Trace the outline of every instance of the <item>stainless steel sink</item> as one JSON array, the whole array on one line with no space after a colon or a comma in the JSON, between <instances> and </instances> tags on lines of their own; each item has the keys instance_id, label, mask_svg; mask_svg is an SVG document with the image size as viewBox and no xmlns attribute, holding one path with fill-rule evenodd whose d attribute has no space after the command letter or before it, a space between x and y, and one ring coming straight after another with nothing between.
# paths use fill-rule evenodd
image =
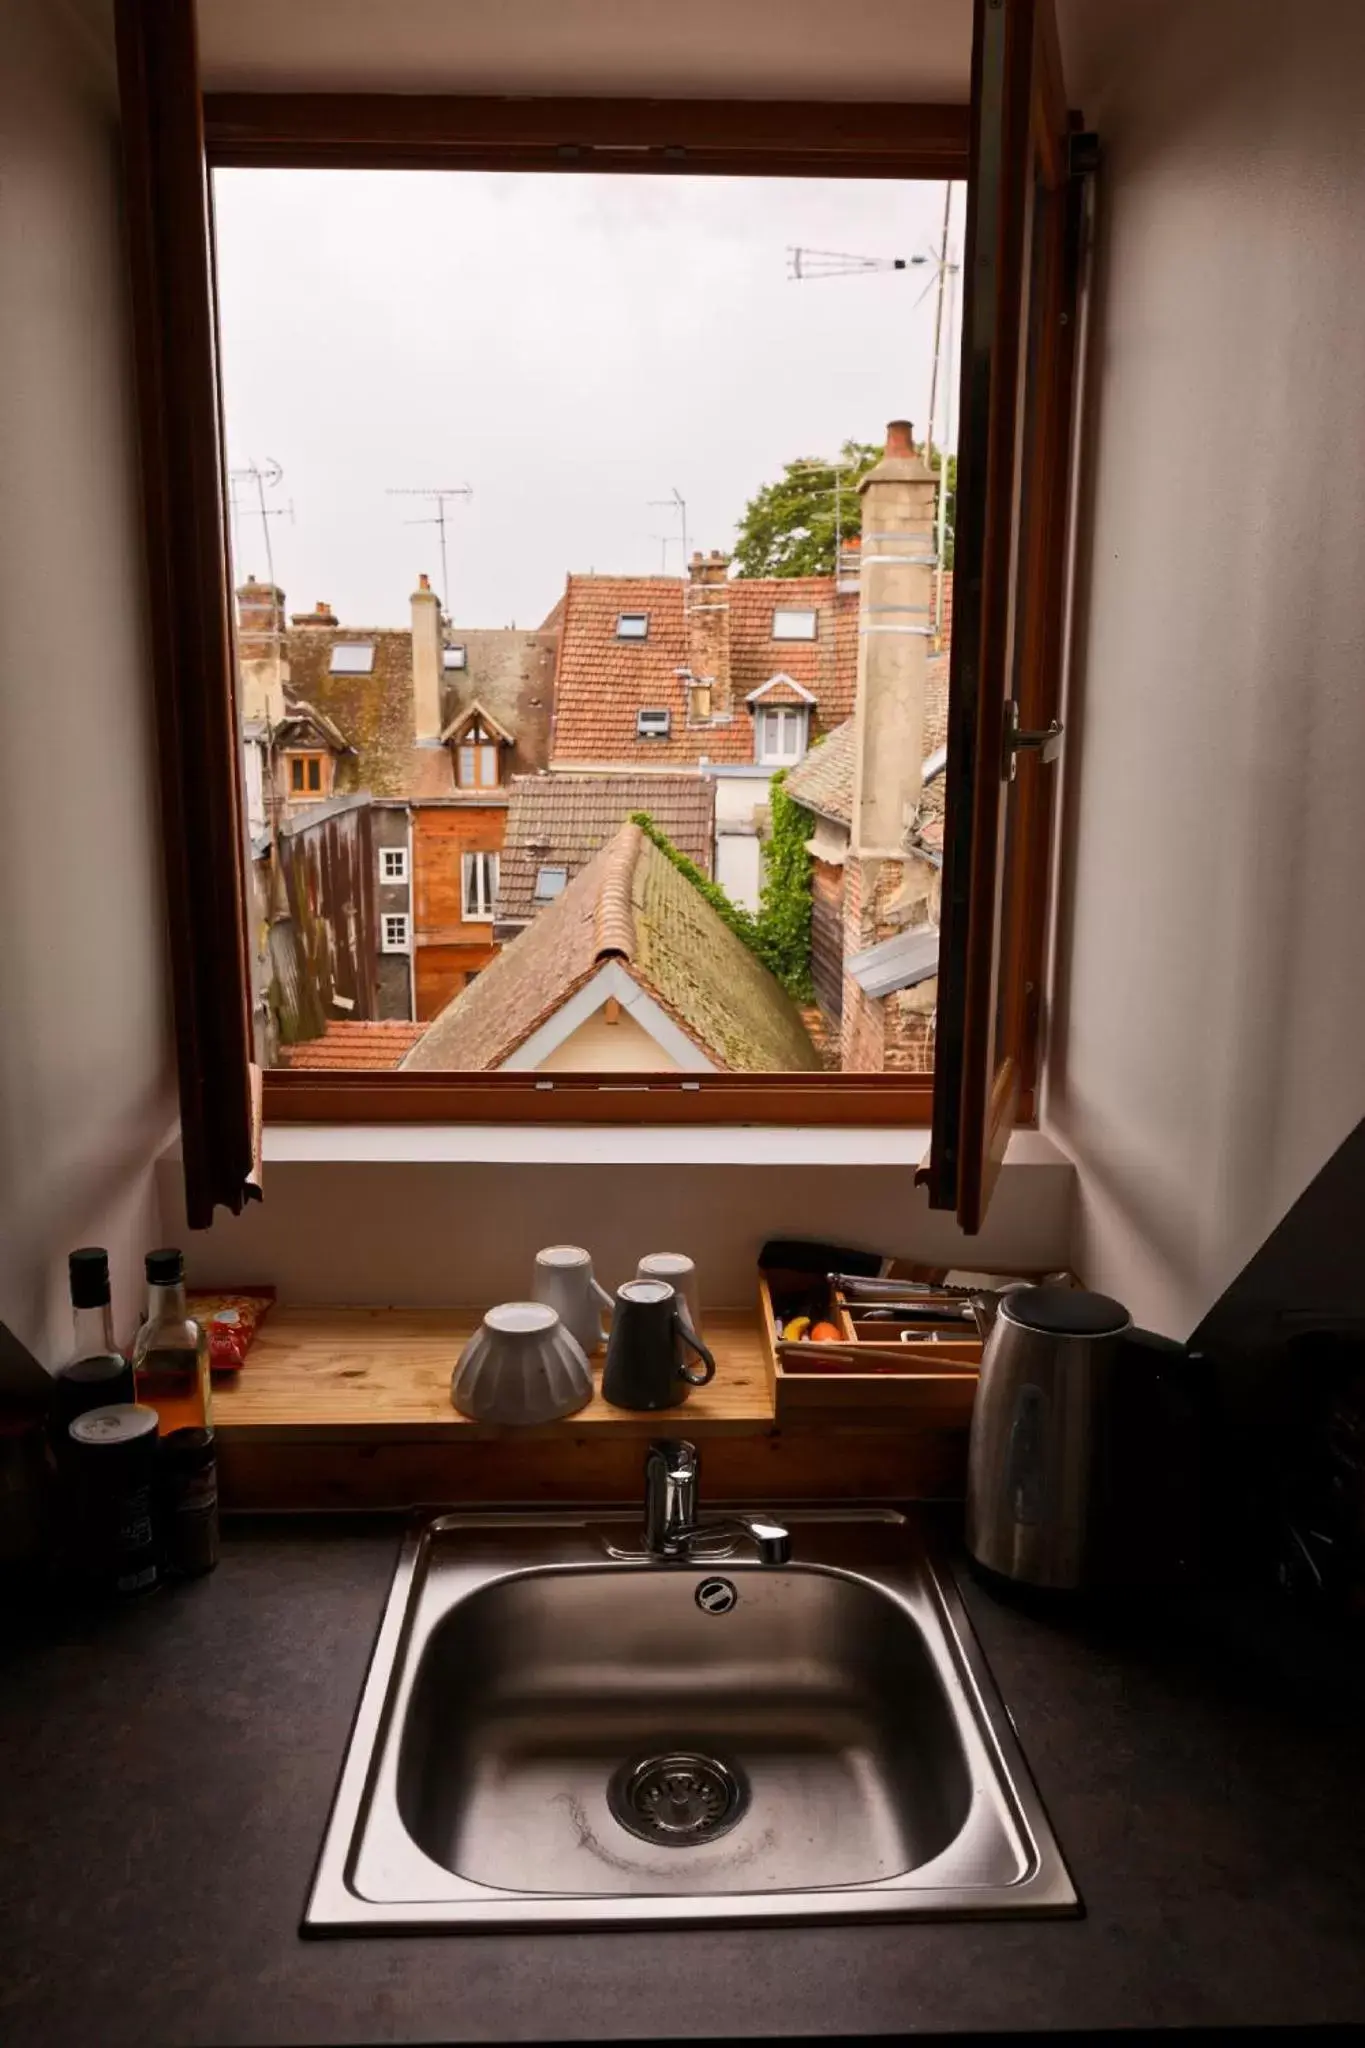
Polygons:
<instances>
[{"instance_id":1,"label":"stainless steel sink","mask_svg":"<svg viewBox=\"0 0 1365 2048\"><path fill-rule=\"evenodd\" d=\"M1077 1897L950 1580L935 1569L914 1525L881 1511L791 1514L792 1562L761 1566L745 1540L699 1562L667 1563L619 1555L639 1540L631 1516L447 1515L414 1533L405 1544L366 1682L304 1923L305 1931L641 1925L1075 1912Z\"/></svg>"}]
</instances>

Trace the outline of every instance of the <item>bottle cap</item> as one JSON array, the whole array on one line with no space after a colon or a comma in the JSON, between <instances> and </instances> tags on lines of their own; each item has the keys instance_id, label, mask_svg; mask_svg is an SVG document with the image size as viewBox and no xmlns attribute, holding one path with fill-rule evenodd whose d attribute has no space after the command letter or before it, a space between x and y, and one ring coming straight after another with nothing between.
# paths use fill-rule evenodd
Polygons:
<instances>
[{"instance_id":1,"label":"bottle cap","mask_svg":"<svg viewBox=\"0 0 1365 2048\"><path fill-rule=\"evenodd\" d=\"M104 1306L111 1300L107 1250L100 1247L88 1246L72 1250L68 1259L71 1300L74 1308L88 1308Z\"/></svg>"},{"instance_id":2,"label":"bottle cap","mask_svg":"<svg viewBox=\"0 0 1365 2048\"><path fill-rule=\"evenodd\" d=\"M176 1285L184 1278L184 1263L183 1254L178 1248L164 1248L148 1252L145 1257L146 1280L153 1285Z\"/></svg>"},{"instance_id":3,"label":"bottle cap","mask_svg":"<svg viewBox=\"0 0 1365 2048\"><path fill-rule=\"evenodd\" d=\"M69 1435L74 1441L87 1446L124 1446L156 1433L159 1426L159 1418L156 1410L148 1406L130 1402L94 1408L75 1418L69 1426Z\"/></svg>"}]
</instances>

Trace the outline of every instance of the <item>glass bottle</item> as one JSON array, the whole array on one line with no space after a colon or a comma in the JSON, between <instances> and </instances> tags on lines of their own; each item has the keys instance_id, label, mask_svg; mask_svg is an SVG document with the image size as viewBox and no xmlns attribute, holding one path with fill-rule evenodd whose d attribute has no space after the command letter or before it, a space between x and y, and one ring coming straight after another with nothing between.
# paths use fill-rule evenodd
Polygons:
<instances>
[{"instance_id":1,"label":"glass bottle","mask_svg":"<svg viewBox=\"0 0 1365 2048\"><path fill-rule=\"evenodd\" d=\"M177 1248L148 1252L145 1262L148 1290L148 1314L135 1342L133 1360L137 1400L157 1409L162 1435L183 1428L207 1429L212 1425L208 1331L187 1315L183 1255Z\"/></svg>"},{"instance_id":2,"label":"glass bottle","mask_svg":"<svg viewBox=\"0 0 1365 2048\"><path fill-rule=\"evenodd\" d=\"M57 1443L64 1444L71 1420L97 1407L134 1401L133 1369L114 1343L108 1256L101 1247L80 1247L69 1254L68 1265L74 1329L71 1354L55 1375L54 1420Z\"/></svg>"}]
</instances>

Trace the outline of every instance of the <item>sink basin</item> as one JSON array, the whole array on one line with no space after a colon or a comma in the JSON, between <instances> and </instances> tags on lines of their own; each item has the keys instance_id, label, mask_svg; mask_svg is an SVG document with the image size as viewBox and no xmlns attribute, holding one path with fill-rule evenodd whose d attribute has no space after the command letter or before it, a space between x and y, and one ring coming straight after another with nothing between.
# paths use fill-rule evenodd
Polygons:
<instances>
[{"instance_id":1,"label":"sink basin","mask_svg":"<svg viewBox=\"0 0 1365 2048\"><path fill-rule=\"evenodd\" d=\"M793 1561L760 1566L739 1538L728 1555L669 1565L620 1554L639 1544L632 1518L444 1515L407 1539L381 1628L303 1927L310 1932L599 1925L1075 1912L1077 1899L955 1593L909 1520L880 1512L789 1514Z\"/></svg>"}]
</instances>

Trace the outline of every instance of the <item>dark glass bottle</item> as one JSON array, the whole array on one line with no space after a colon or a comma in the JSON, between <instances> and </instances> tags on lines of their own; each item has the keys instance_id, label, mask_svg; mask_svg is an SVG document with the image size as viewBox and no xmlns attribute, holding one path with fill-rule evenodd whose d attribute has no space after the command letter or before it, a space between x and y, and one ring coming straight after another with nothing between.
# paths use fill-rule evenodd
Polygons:
<instances>
[{"instance_id":1,"label":"dark glass bottle","mask_svg":"<svg viewBox=\"0 0 1365 2048\"><path fill-rule=\"evenodd\" d=\"M137 1400L157 1410L162 1436L183 1428L206 1429L212 1427L208 1332L189 1316L186 1308L183 1254L175 1248L147 1253L145 1263L148 1286L148 1315L135 1341L133 1361Z\"/></svg>"},{"instance_id":2,"label":"dark glass bottle","mask_svg":"<svg viewBox=\"0 0 1365 2048\"><path fill-rule=\"evenodd\" d=\"M116 1347L113 1330L108 1255L102 1247L82 1247L70 1253L68 1263L74 1330L71 1354L55 1375L54 1402L54 1434L59 1447L65 1444L70 1423L78 1416L97 1407L134 1401L134 1377L132 1367Z\"/></svg>"}]
</instances>

